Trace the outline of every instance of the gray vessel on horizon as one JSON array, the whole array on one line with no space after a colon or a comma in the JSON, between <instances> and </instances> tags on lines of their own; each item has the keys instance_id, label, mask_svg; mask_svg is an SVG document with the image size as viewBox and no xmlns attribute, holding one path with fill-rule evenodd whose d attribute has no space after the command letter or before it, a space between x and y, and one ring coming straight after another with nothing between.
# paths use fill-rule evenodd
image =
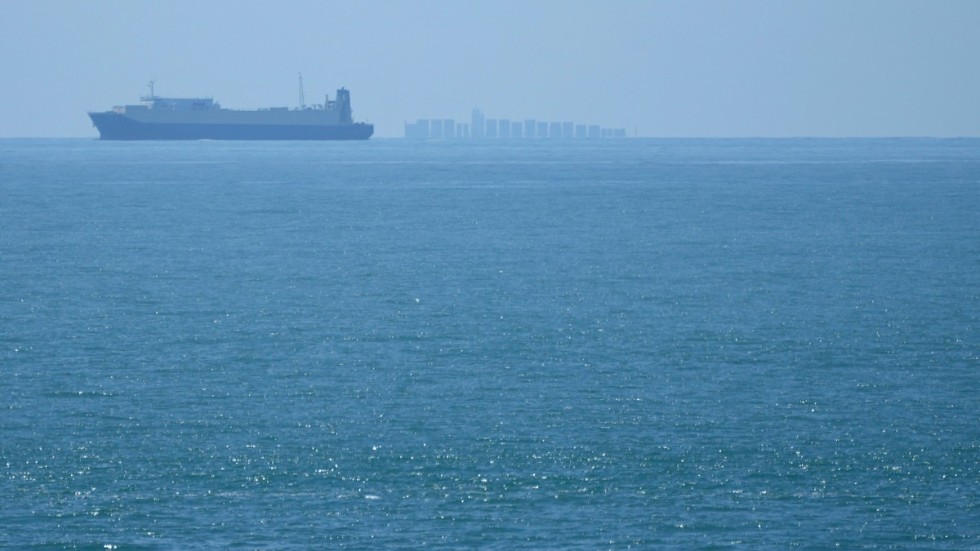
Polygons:
<instances>
[{"instance_id":1,"label":"gray vessel on horizon","mask_svg":"<svg viewBox=\"0 0 980 551\"><path fill-rule=\"evenodd\" d=\"M151 83L149 96L140 97L141 104L118 106L109 111L88 113L103 140L367 140L373 133L373 124L353 122L349 91L344 88L337 90L336 100L331 101L327 96L323 104L308 106L301 104L297 110L284 107L249 110L224 109L211 98L168 98L155 95Z\"/></svg>"}]
</instances>

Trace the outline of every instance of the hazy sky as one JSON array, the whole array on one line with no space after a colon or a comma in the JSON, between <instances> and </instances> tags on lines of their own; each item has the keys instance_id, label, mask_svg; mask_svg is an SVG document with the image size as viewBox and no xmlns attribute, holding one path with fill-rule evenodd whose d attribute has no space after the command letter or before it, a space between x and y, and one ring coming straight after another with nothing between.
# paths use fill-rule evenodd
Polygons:
<instances>
[{"instance_id":1,"label":"hazy sky","mask_svg":"<svg viewBox=\"0 0 980 551\"><path fill-rule=\"evenodd\" d=\"M355 118L376 124L376 136L402 136L404 122L429 117L466 119L474 106L490 117L531 118L624 127L643 136L980 136L980 0L939 0L543 1L294 1L122 0L106 1L0 0L0 137L97 137L85 112L136 101L152 78L160 96L212 96L226 107L294 106L298 103L297 74L303 73L308 104L343 86L351 90Z\"/></svg>"}]
</instances>

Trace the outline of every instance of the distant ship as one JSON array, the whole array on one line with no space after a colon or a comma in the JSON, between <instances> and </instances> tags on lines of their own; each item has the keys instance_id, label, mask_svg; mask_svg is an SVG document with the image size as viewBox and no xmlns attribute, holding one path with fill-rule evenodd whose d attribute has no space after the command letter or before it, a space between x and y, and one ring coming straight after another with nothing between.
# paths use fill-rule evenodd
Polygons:
<instances>
[{"instance_id":1,"label":"distant ship","mask_svg":"<svg viewBox=\"0 0 980 551\"><path fill-rule=\"evenodd\" d=\"M301 106L297 109L280 107L252 110L237 110L223 108L211 98L169 98L156 96L150 82L150 95L141 97L141 105L116 106L110 111L88 113L103 140L366 140L372 136L374 128L371 124L353 122L349 91L343 88L337 90L336 100L332 101L327 97L322 105L303 106L301 91Z\"/></svg>"}]
</instances>

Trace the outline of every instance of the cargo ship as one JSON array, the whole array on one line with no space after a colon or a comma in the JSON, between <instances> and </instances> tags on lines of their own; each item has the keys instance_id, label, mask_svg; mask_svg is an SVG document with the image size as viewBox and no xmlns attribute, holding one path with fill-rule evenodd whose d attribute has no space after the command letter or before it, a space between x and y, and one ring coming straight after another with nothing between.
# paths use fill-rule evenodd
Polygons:
<instances>
[{"instance_id":1,"label":"cargo ship","mask_svg":"<svg viewBox=\"0 0 980 551\"><path fill-rule=\"evenodd\" d=\"M149 96L141 96L139 105L116 106L110 111L88 113L102 140L366 140L372 136L374 129L372 124L353 121L349 91L343 88L338 90L334 101L325 96L323 104L306 106L301 100L299 108L278 107L252 110L225 109L211 98L171 98L154 95L151 82Z\"/></svg>"}]
</instances>

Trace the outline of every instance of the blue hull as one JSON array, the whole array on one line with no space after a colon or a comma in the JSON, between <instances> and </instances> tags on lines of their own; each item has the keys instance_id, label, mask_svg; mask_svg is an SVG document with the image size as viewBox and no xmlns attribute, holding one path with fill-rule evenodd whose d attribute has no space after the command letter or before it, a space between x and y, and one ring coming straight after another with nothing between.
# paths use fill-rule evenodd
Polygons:
<instances>
[{"instance_id":1,"label":"blue hull","mask_svg":"<svg viewBox=\"0 0 980 551\"><path fill-rule=\"evenodd\" d=\"M107 113L88 113L100 133L100 139L105 140L311 140L367 140L373 133L373 124L358 123L335 125L284 125L262 124L187 124L165 123L141 123L119 113L105 112Z\"/></svg>"}]
</instances>

